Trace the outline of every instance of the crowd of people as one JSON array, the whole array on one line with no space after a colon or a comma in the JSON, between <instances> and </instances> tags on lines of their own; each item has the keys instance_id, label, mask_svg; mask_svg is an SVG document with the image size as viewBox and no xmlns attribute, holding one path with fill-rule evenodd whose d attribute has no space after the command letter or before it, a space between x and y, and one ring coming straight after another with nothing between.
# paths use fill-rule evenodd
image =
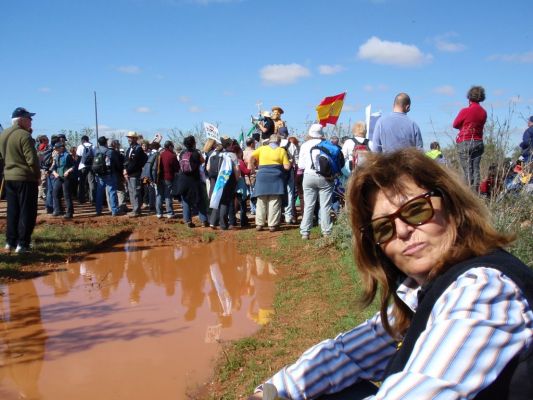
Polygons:
<instances>
[{"instance_id":1,"label":"crowd of people","mask_svg":"<svg viewBox=\"0 0 533 400\"><path fill-rule=\"evenodd\" d=\"M332 137L327 141L321 124L311 124L303 141L290 133L282 117L284 110L277 105L254 121L257 130L242 143L229 137L208 138L201 149L194 136L185 137L182 143L164 142L159 134L151 142L132 130L126 134L128 145L124 151L119 141L100 136L93 144L88 136L82 136L80 145L72 146L64 134L31 138L33 114L20 107L12 113L13 125L0 136L0 152L5 160L5 187L8 199L8 231L6 249L29 250L31 232L35 221L37 197L43 200L47 214L68 219L73 218L78 204L93 204L95 216L101 216L107 206L111 216L152 214L159 218L176 218L176 200L181 203L183 221L190 227L194 228L193 216L197 215L201 226L224 230L250 226L250 215L255 215L255 226L258 231L266 229L274 233L282 223L295 225L299 222L302 239L309 239L312 226L318 223L322 236L330 236L332 229L332 219L342 206L346 181L371 152L389 152L408 147L423 149L422 135L418 125L408 117L412 99L405 93L399 93L394 100L392 113L378 119L370 135L365 122L359 120L354 124L351 137ZM468 91L469 106L460 111L452 124L458 130L457 145L460 162L466 181L473 190L488 197L498 186L493 167L483 180L480 175L480 160L483 153L483 130L487 115L480 103L485 100L485 90L478 85ZM506 188L520 188L532 177L530 160L533 120L531 116L521 145L523 155L507 177ZM432 142L426 156L448 165L438 142ZM34 185L38 182L38 191L35 195Z\"/></svg>"},{"instance_id":2,"label":"crowd of people","mask_svg":"<svg viewBox=\"0 0 533 400\"><path fill-rule=\"evenodd\" d=\"M468 93L469 106L460 111L452 126L459 130L457 146L465 178L462 183L450 170L437 142L424 154L420 127L407 116L412 104L406 92L396 95L392 114L379 118L370 136L364 121L355 123L352 138L325 138L322 124L312 124L303 143L289 133L281 117L283 110L276 106L256 121L258 133L247 139L245 147L230 137L209 138L200 151L193 136L185 137L182 144L157 139L146 143L136 131L127 133L128 148L122 153L119 144L100 136L95 149L86 136L78 148L67 151L65 137L40 138L38 144L31 138L33 113L18 107L13 113L13 126L0 135L8 207L5 250L20 253L30 251L31 234L35 223L40 180L47 213L71 219L75 213L72 194L76 185L77 200L94 202L96 216L102 213L105 196L112 216L120 216L129 208L131 218L142 216L144 204L153 209L157 218L175 218L174 199L181 200L183 221L193 229L193 215L197 215L202 226L225 230L250 224L249 214L255 214L255 229L275 232L283 221L292 225L299 220L302 240L309 240L313 223L319 224L322 237L332 235L332 216L346 201L353 237L353 250L362 283L364 305L369 305L378 296L381 309L373 318L332 339L319 343L256 389L251 399L358 398L477 398L527 399L532 397L533 351L533 271L505 250L514 237L497 232L490 222L489 212L479 195L484 184L480 175L480 159L484 151L483 136L486 114L480 104L485 98L484 88L475 85ZM530 174L533 120L531 116L521 145L522 152L519 175Z\"/></svg>"}]
</instances>

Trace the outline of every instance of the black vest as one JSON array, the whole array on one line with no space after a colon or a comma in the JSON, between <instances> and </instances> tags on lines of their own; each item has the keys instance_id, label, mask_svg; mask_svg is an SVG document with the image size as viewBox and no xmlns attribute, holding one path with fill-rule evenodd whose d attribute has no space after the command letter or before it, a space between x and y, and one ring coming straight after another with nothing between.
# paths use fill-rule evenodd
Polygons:
<instances>
[{"instance_id":1,"label":"black vest","mask_svg":"<svg viewBox=\"0 0 533 400\"><path fill-rule=\"evenodd\" d=\"M530 307L533 308L533 270L529 268L517 258L503 250L496 250L490 254L465 261L454 266L432 281L422 287L418 295L418 306L401 346L389 363L385 373L385 378L398 372L402 371L410 356L420 334L425 330L428 319L435 303L445 290L462 274L471 268L480 267L487 267L497 269L507 276L519 287L526 298ZM480 392L474 399L479 400L490 400L494 399L503 400L533 400L533 344L527 351L523 351L514 357L501 372L494 382Z\"/></svg>"}]
</instances>

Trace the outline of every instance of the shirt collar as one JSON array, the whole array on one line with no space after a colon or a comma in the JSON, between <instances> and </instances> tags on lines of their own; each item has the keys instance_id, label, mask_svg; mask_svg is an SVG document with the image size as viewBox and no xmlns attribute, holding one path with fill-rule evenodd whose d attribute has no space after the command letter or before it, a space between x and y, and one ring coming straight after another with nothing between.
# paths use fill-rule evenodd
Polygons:
<instances>
[{"instance_id":1,"label":"shirt collar","mask_svg":"<svg viewBox=\"0 0 533 400\"><path fill-rule=\"evenodd\" d=\"M404 279L397 289L396 293L401 300L415 313L418 305L418 293L422 287L413 279L409 277Z\"/></svg>"}]
</instances>

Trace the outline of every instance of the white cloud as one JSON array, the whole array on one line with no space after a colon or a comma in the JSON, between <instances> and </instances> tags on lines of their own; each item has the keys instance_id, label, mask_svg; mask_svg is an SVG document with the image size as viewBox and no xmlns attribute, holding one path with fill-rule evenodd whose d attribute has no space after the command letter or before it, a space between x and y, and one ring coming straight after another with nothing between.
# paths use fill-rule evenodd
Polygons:
<instances>
[{"instance_id":1,"label":"white cloud","mask_svg":"<svg viewBox=\"0 0 533 400\"><path fill-rule=\"evenodd\" d=\"M497 54L489 56L488 59L490 61L499 61L513 63L533 63L533 51L523 52L525 53L503 54Z\"/></svg>"},{"instance_id":2,"label":"white cloud","mask_svg":"<svg viewBox=\"0 0 533 400\"><path fill-rule=\"evenodd\" d=\"M440 86L433 89L434 93L441 94L441 95L452 96L455 94L455 88L450 85L442 85L444 86Z\"/></svg>"},{"instance_id":3,"label":"white cloud","mask_svg":"<svg viewBox=\"0 0 533 400\"><path fill-rule=\"evenodd\" d=\"M383 40L377 37L373 36L366 42L359 47L358 58L370 61L377 64L392 65L403 67L409 67L416 66L428 63L432 61L433 57L431 54L425 54L418 49L415 45L410 45L399 42L394 42Z\"/></svg>"},{"instance_id":4,"label":"white cloud","mask_svg":"<svg viewBox=\"0 0 533 400\"><path fill-rule=\"evenodd\" d=\"M142 106L135 108L135 112L140 113L151 113L152 110L148 107Z\"/></svg>"},{"instance_id":5,"label":"white cloud","mask_svg":"<svg viewBox=\"0 0 533 400\"><path fill-rule=\"evenodd\" d=\"M191 98L187 96L182 95L182 96L179 97L179 102L182 103L189 103L191 102Z\"/></svg>"},{"instance_id":6,"label":"white cloud","mask_svg":"<svg viewBox=\"0 0 533 400\"><path fill-rule=\"evenodd\" d=\"M363 107L361 104L344 104L342 110L344 112L356 112L360 111Z\"/></svg>"},{"instance_id":7,"label":"white cloud","mask_svg":"<svg viewBox=\"0 0 533 400\"><path fill-rule=\"evenodd\" d=\"M131 65L127 65L125 66L120 66L116 68L117 71L122 73L129 74L138 74L141 72L141 68L139 66Z\"/></svg>"},{"instance_id":8,"label":"white cloud","mask_svg":"<svg viewBox=\"0 0 533 400\"><path fill-rule=\"evenodd\" d=\"M433 39L433 41L438 50L444 52L458 52L463 51L467 48L464 44L450 40L458 36L458 34L454 32L450 32L445 34L437 36Z\"/></svg>"},{"instance_id":9,"label":"white cloud","mask_svg":"<svg viewBox=\"0 0 533 400\"><path fill-rule=\"evenodd\" d=\"M340 65L320 65L318 68L320 74L325 75L333 75L341 72L345 70L346 70L346 68Z\"/></svg>"},{"instance_id":10,"label":"white cloud","mask_svg":"<svg viewBox=\"0 0 533 400\"><path fill-rule=\"evenodd\" d=\"M42 87L37 90L42 93L47 93L51 92L51 89L48 87Z\"/></svg>"},{"instance_id":11,"label":"white cloud","mask_svg":"<svg viewBox=\"0 0 533 400\"><path fill-rule=\"evenodd\" d=\"M198 113L203 112L203 109L198 106L194 105L193 105L189 107L188 110L191 113Z\"/></svg>"},{"instance_id":12,"label":"white cloud","mask_svg":"<svg viewBox=\"0 0 533 400\"><path fill-rule=\"evenodd\" d=\"M381 92L385 92L388 90L388 86L384 84L379 84L376 86L368 84L363 86L363 90L367 92L372 92L376 91Z\"/></svg>"},{"instance_id":13,"label":"white cloud","mask_svg":"<svg viewBox=\"0 0 533 400\"><path fill-rule=\"evenodd\" d=\"M267 65L260 70L260 76L264 84L269 85L288 85L296 83L301 78L309 77L311 74L309 70L303 66L295 63L290 64L279 64Z\"/></svg>"}]
</instances>

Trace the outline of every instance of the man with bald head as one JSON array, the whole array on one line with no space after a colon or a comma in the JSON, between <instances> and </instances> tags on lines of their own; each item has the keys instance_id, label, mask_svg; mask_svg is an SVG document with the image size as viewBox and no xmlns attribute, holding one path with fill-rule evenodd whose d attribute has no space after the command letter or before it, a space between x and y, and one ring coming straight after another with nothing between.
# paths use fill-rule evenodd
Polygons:
<instances>
[{"instance_id":1,"label":"man with bald head","mask_svg":"<svg viewBox=\"0 0 533 400\"><path fill-rule=\"evenodd\" d=\"M399 93L394 99L393 114L379 118L375 126L372 139L373 143L372 150L376 152L391 152L402 148L411 147L423 148L423 143L420 129L416 123L408 118L407 114L410 110L411 102L410 97L405 93Z\"/></svg>"}]
</instances>

